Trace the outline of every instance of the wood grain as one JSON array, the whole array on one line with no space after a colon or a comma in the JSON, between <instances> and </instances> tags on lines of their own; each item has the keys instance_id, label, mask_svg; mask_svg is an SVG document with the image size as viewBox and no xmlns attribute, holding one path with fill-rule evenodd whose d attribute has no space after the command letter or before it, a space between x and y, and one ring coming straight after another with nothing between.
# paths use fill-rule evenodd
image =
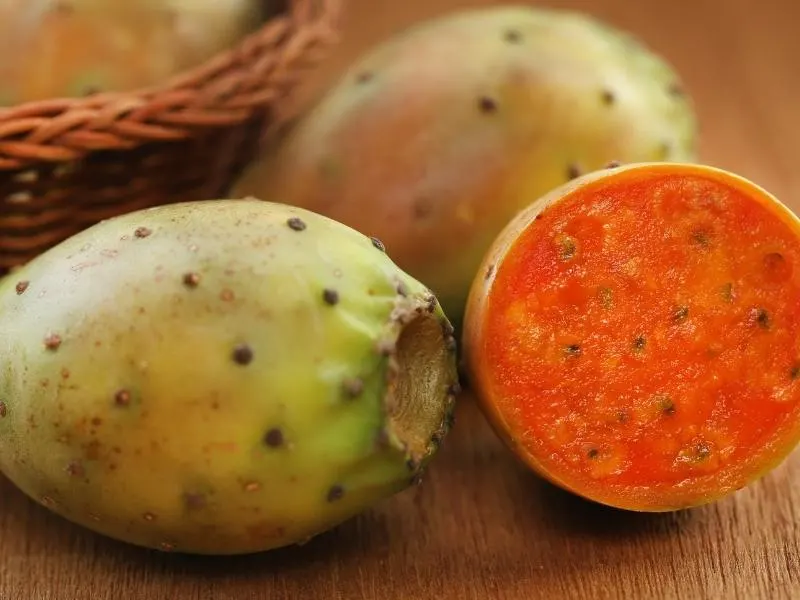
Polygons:
<instances>
[{"instance_id":1,"label":"wood grain","mask_svg":"<svg viewBox=\"0 0 800 600\"><path fill-rule=\"evenodd\" d=\"M0 478L0 600L80 599L117 600L247 599L360 600L585 598L590 599L800 599L800 456L796 455L760 482L713 506L661 516L626 513L583 502L542 482L514 461L488 428L468 395L461 400L456 428L422 484L303 546L252 556L222 559L173 556L140 550L88 533L46 512ZM796 33L800 4L789 0L725 0L662 2L658 0L576 0L549 4L582 9L632 31L672 61L685 78L703 123L703 161L737 171L769 189L800 212L800 169L796 168L800 141L800 36ZM486 5L493 2L350 0L343 44L307 89L310 95L333 78L357 51L407 23L458 6Z\"/></svg>"}]
</instances>

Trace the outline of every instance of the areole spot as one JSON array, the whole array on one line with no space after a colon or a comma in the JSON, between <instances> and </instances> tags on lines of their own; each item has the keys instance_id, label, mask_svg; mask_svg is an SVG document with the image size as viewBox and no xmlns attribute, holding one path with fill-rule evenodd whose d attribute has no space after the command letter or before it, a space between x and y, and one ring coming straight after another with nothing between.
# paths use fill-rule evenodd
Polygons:
<instances>
[{"instance_id":1,"label":"areole spot","mask_svg":"<svg viewBox=\"0 0 800 600\"><path fill-rule=\"evenodd\" d=\"M602 92L601 97L604 104L609 105L613 105L616 101L616 96L613 91L605 88Z\"/></svg>"},{"instance_id":2,"label":"areole spot","mask_svg":"<svg viewBox=\"0 0 800 600\"><path fill-rule=\"evenodd\" d=\"M65 469L65 472L72 477L80 478L85 475L85 471L81 463L73 461L69 463Z\"/></svg>"},{"instance_id":3,"label":"areole spot","mask_svg":"<svg viewBox=\"0 0 800 600\"><path fill-rule=\"evenodd\" d=\"M397 294L403 297L407 297L409 293L409 290L407 285L403 282L398 282L396 286L396 290Z\"/></svg>"},{"instance_id":4,"label":"areole spot","mask_svg":"<svg viewBox=\"0 0 800 600\"><path fill-rule=\"evenodd\" d=\"M207 500L205 495L201 493L185 493L183 497L184 506L189 510L198 510L204 508L207 504Z\"/></svg>"},{"instance_id":5,"label":"areole spot","mask_svg":"<svg viewBox=\"0 0 800 600\"><path fill-rule=\"evenodd\" d=\"M374 74L369 71L363 71L356 76L356 82L359 84L364 84L369 82L374 79Z\"/></svg>"},{"instance_id":6,"label":"areole spot","mask_svg":"<svg viewBox=\"0 0 800 600\"><path fill-rule=\"evenodd\" d=\"M352 399L358 397L363 393L364 387L364 383L362 379L358 378L348 378L343 382L342 386L345 393L348 397Z\"/></svg>"},{"instance_id":7,"label":"areole spot","mask_svg":"<svg viewBox=\"0 0 800 600\"><path fill-rule=\"evenodd\" d=\"M306 229L306 225L304 221L298 217L292 217L287 220L287 224L289 228L295 231L302 231Z\"/></svg>"},{"instance_id":8,"label":"areole spot","mask_svg":"<svg viewBox=\"0 0 800 600\"><path fill-rule=\"evenodd\" d=\"M264 437L264 443L269 447L273 448L277 448L283 446L284 442L284 435L281 429L277 428L272 428L267 431Z\"/></svg>"},{"instance_id":9,"label":"areole spot","mask_svg":"<svg viewBox=\"0 0 800 600\"><path fill-rule=\"evenodd\" d=\"M24 281L20 281L17 283L15 288L17 295L21 295L25 293L25 292L28 288L30 284L30 282L26 280Z\"/></svg>"},{"instance_id":10,"label":"areole spot","mask_svg":"<svg viewBox=\"0 0 800 600\"><path fill-rule=\"evenodd\" d=\"M156 520L156 515L150 512L147 512L143 514L143 518L145 521L152 522Z\"/></svg>"},{"instance_id":11,"label":"areole spot","mask_svg":"<svg viewBox=\"0 0 800 600\"><path fill-rule=\"evenodd\" d=\"M47 350L53 351L58 350L62 343L62 338L57 334L51 333L46 336L44 340L44 345Z\"/></svg>"},{"instance_id":12,"label":"areole spot","mask_svg":"<svg viewBox=\"0 0 800 600\"><path fill-rule=\"evenodd\" d=\"M371 237L370 239L374 247L383 252L387 251L386 250L385 246L379 239L375 237Z\"/></svg>"},{"instance_id":13,"label":"areole spot","mask_svg":"<svg viewBox=\"0 0 800 600\"><path fill-rule=\"evenodd\" d=\"M674 97L683 97L685 94L685 90L683 86L680 82L673 82L667 87L668 94Z\"/></svg>"},{"instance_id":14,"label":"areole spot","mask_svg":"<svg viewBox=\"0 0 800 600\"><path fill-rule=\"evenodd\" d=\"M338 304L340 299L337 291L329 288L328 288L323 291L323 299L325 303L331 306Z\"/></svg>"},{"instance_id":15,"label":"areole spot","mask_svg":"<svg viewBox=\"0 0 800 600\"><path fill-rule=\"evenodd\" d=\"M604 168L607 169L614 169L618 168L622 165L621 161L617 160L612 160L607 163Z\"/></svg>"},{"instance_id":16,"label":"areole spot","mask_svg":"<svg viewBox=\"0 0 800 600\"><path fill-rule=\"evenodd\" d=\"M152 230L146 227L138 227L134 232L135 238L144 239L152 234Z\"/></svg>"},{"instance_id":17,"label":"areole spot","mask_svg":"<svg viewBox=\"0 0 800 600\"><path fill-rule=\"evenodd\" d=\"M487 267L485 275L485 280L489 280L492 276L494 272L495 268L495 264L492 264Z\"/></svg>"},{"instance_id":18,"label":"areole spot","mask_svg":"<svg viewBox=\"0 0 800 600\"><path fill-rule=\"evenodd\" d=\"M4 402L0 402L0 418L5 418L7 415L7 406Z\"/></svg>"},{"instance_id":19,"label":"areole spot","mask_svg":"<svg viewBox=\"0 0 800 600\"><path fill-rule=\"evenodd\" d=\"M484 96L479 99L478 104L480 111L485 114L492 114L498 111L498 105L496 100L488 96Z\"/></svg>"},{"instance_id":20,"label":"areole spot","mask_svg":"<svg viewBox=\"0 0 800 600\"><path fill-rule=\"evenodd\" d=\"M583 174L583 169L578 163L572 162L567 165L566 173L569 180L573 180L579 177Z\"/></svg>"},{"instance_id":21,"label":"areole spot","mask_svg":"<svg viewBox=\"0 0 800 600\"><path fill-rule=\"evenodd\" d=\"M129 391L125 390L120 390L115 393L114 397L114 401L117 406L126 407L130 405L131 401L131 395Z\"/></svg>"},{"instance_id":22,"label":"areole spot","mask_svg":"<svg viewBox=\"0 0 800 600\"><path fill-rule=\"evenodd\" d=\"M183 277L183 282L186 286L190 288L194 288L198 286L202 277L198 273L194 272L188 272Z\"/></svg>"},{"instance_id":23,"label":"areole spot","mask_svg":"<svg viewBox=\"0 0 800 600\"><path fill-rule=\"evenodd\" d=\"M516 44L522 42L522 34L518 30L514 29L509 29L504 32L503 37L505 41L512 44Z\"/></svg>"},{"instance_id":24,"label":"areole spot","mask_svg":"<svg viewBox=\"0 0 800 600\"><path fill-rule=\"evenodd\" d=\"M251 347L246 344L239 344L233 349L232 357L235 363L244 366L250 364L254 357L254 353Z\"/></svg>"},{"instance_id":25,"label":"areole spot","mask_svg":"<svg viewBox=\"0 0 800 600\"><path fill-rule=\"evenodd\" d=\"M344 495L344 489L341 485L337 484L331 487L328 492L327 497L327 502L334 502L340 500Z\"/></svg>"}]
</instances>

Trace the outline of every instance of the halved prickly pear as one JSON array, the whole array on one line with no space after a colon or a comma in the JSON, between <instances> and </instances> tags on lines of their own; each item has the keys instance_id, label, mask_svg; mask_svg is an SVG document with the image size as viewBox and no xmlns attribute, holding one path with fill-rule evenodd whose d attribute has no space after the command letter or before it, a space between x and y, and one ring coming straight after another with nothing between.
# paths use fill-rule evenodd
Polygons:
<instances>
[{"instance_id":1,"label":"halved prickly pear","mask_svg":"<svg viewBox=\"0 0 800 600\"><path fill-rule=\"evenodd\" d=\"M494 242L472 287L466 319L464 344L467 369L483 409L498 433L531 468L554 483L588 499L630 510L659 511L689 507L717 500L750 483L783 461L800 437L800 220L771 194L740 176L708 166L650 163L595 172L550 192L513 220Z\"/></svg>"}]
</instances>

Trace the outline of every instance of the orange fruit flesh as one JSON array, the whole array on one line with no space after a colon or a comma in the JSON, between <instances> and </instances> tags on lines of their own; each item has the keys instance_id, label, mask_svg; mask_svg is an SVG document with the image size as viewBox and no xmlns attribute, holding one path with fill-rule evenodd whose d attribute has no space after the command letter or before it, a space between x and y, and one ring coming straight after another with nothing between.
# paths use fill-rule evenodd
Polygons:
<instances>
[{"instance_id":1,"label":"orange fruit flesh","mask_svg":"<svg viewBox=\"0 0 800 600\"><path fill-rule=\"evenodd\" d=\"M796 226L767 201L737 182L696 174L661 172L628 173L592 182L545 209L519 236L496 269L483 318L483 350L489 402L516 446L546 477L579 494L611 505L638 510L668 510L707 502L748 484L788 453L800 434L800 244Z\"/></svg>"}]
</instances>

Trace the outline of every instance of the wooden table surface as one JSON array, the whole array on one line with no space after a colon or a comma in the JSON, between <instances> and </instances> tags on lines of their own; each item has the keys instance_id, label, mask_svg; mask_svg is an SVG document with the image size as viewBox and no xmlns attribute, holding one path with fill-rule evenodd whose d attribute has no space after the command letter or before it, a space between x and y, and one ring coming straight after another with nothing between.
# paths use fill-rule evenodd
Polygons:
<instances>
[{"instance_id":1,"label":"wooden table surface","mask_svg":"<svg viewBox=\"0 0 800 600\"><path fill-rule=\"evenodd\" d=\"M616 511L578 500L540 481L517 463L490 432L469 396L462 398L456 428L422 484L303 546L248 557L218 559L163 555L130 547L90 534L46 512L0 478L0 600L78 599L117 600L247 599L252 598L313 600L346 599L411 600L433 598L446 600L547 598L706 599L800 598L800 452L758 484L712 506L672 514L646 515ZM703 129L703 161L735 170L767 187L800 212L800 33L800 2L789 0L692 0L576 0L549 4L584 9L636 33L677 66L696 102ZM456 6L492 4L452 0L351 0L342 44L309 89L328 80L363 46L416 19Z\"/></svg>"}]
</instances>

